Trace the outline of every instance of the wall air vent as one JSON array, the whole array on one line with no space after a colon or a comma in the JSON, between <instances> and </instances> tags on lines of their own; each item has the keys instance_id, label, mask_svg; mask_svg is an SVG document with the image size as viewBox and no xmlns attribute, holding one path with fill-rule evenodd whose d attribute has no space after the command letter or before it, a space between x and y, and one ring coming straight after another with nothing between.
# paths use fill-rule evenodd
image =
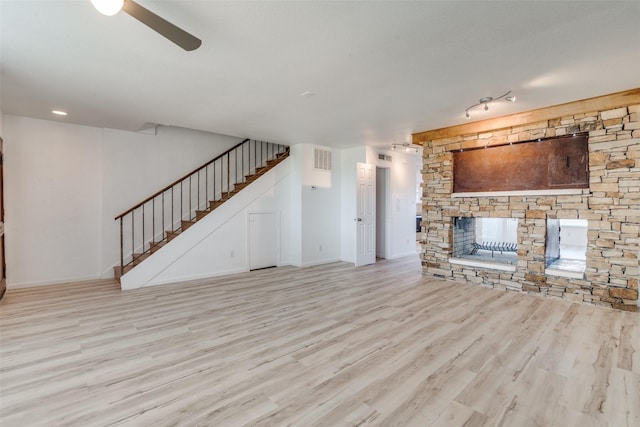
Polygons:
<instances>
[{"instance_id":1,"label":"wall air vent","mask_svg":"<svg viewBox=\"0 0 640 427\"><path fill-rule=\"evenodd\" d=\"M332 151L316 148L314 148L314 169L319 170L328 171L332 170Z\"/></svg>"},{"instance_id":2,"label":"wall air vent","mask_svg":"<svg viewBox=\"0 0 640 427\"><path fill-rule=\"evenodd\" d=\"M381 160L388 161L392 161L392 156L381 153L378 153L378 159Z\"/></svg>"}]
</instances>

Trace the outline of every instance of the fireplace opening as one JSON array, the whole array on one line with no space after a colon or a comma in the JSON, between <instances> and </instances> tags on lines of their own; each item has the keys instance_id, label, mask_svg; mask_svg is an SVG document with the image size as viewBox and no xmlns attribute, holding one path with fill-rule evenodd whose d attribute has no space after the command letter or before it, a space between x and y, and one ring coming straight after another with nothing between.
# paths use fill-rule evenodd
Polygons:
<instances>
[{"instance_id":1,"label":"fireplace opening","mask_svg":"<svg viewBox=\"0 0 640 427\"><path fill-rule=\"evenodd\" d=\"M556 275L568 277L582 278L586 267L587 234L588 226L587 220L565 219L548 219L547 224L546 247L546 266L545 273L551 275Z\"/></svg>"},{"instance_id":2,"label":"fireplace opening","mask_svg":"<svg viewBox=\"0 0 640 427\"><path fill-rule=\"evenodd\" d=\"M514 218L485 218L455 217L453 223L453 254L454 258L501 264L513 265L517 264L517 230L518 220Z\"/></svg>"}]
</instances>

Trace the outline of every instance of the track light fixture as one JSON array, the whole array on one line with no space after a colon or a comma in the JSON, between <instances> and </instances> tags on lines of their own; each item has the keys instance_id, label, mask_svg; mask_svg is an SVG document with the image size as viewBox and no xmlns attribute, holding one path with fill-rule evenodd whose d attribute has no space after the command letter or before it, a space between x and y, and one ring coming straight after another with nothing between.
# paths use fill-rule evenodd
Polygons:
<instances>
[{"instance_id":1,"label":"track light fixture","mask_svg":"<svg viewBox=\"0 0 640 427\"><path fill-rule=\"evenodd\" d=\"M480 98L478 103L474 104L465 109L465 117L469 120L471 116L469 112L472 109L478 106L484 106L484 110L488 112L488 104L502 99L509 102L515 102L516 98L515 96L511 95L511 91L509 91L504 94L500 96L495 98L490 96L486 97Z\"/></svg>"},{"instance_id":2,"label":"track light fixture","mask_svg":"<svg viewBox=\"0 0 640 427\"><path fill-rule=\"evenodd\" d=\"M392 150L396 150L398 148L404 148L405 153L406 152L409 152L414 149L415 149L415 153L417 153L419 152L419 148L416 148L412 147L410 143L394 143L391 148Z\"/></svg>"}]
</instances>

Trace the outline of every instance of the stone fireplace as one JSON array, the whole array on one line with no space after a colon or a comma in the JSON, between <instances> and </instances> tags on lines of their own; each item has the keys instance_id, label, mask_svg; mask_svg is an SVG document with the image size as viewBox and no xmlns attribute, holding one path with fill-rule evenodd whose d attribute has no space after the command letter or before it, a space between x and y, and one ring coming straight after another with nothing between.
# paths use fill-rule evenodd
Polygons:
<instances>
[{"instance_id":1,"label":"stone fireplace","mask_svg":"<svg viewBox=\"0 0 640 427\"><path fill-rule=\"evenodd\" d=\"M638 310L638 293L640 234L640 88L629 91L511 116L415 134L414 141L423 145L423 201L422 228L425 236L421 253L423 275L454 280L506 290L632 311ZM588 133L588 159L589 179L588 188L554 189L539 191L505 191L454 194L453 153L462 150L555 137L580 132ZM508 269L469 265L464 258L476 232L478 225L473 218L517 219L515 263ZM575 275L562 275L548 269L547 237L549 220L586 220L586 243L583 271Z\"/></svg>"}]
</instances>

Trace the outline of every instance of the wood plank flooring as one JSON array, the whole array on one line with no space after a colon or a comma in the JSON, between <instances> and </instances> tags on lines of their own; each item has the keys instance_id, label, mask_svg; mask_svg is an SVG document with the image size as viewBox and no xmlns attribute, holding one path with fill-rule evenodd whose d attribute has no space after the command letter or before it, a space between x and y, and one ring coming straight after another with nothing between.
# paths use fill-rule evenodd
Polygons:
<instances>
[{"instance_id":1,"label":"wood plank flooring","mask_svg":"<svg viewBox=\"0 0 640 427\"><path fill-rule=\"evenodd\" d=\"M160 426L510 426L640 426L640 315L423 278L417 256L354 269L351 264L339 263L302 269L286 267L187 283L122 292L115 283L74 284L8 291L0 306L0 422L1 426L115 425Z\"/></svg>"}]
</instances>

